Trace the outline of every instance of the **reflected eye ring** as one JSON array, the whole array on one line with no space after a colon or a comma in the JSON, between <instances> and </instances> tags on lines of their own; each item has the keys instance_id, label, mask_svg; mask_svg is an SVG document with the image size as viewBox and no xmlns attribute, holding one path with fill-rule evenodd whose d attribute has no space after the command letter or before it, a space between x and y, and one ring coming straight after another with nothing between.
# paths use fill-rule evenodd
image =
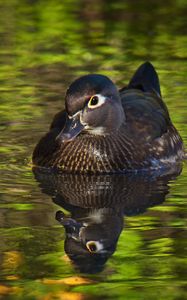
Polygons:
<instances>
[{"instance_id":1,"label":"reflected eye ring","mask_svg":"<svg viewBox=\"0 0 187 300\"><path fill-rule=\"evenodd\" d=\"M103 244L99 241L90 240L90 242L89 240L86 244L86 247L90 253L97 253L102 251L103 249Z\"/></svg>"},{"instance_id":2,"label":"reflected eye ring","mask_svg":"<svg viewBox=\"0 0 187 300\"><path fill-rule=\"evenodd\" d=\"M91 97L90 98L88 103L88 107L92 109L100 106L104 104L106 99L105 97L99 94L96 94Z\"/></svg>"},{"instance_id":3,"label":"reflected eye ring","mask_svg":"<svg viewBox=\"0 0 187 300\"><path fill-rule=\"evenodd\" d=\"M89 252L94 253L98 252L97 251L97 246L95 242L93 241L89 241L91 242L87 242L86 246L89 251Z\"/></svg>"}]
</instances>

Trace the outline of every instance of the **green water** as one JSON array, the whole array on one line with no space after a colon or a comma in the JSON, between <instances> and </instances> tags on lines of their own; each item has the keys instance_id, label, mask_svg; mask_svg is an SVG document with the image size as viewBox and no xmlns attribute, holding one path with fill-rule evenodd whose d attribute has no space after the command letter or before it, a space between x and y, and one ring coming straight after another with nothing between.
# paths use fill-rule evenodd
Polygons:
<instances>
[{"instance_id":1,"label":"green water","mask_svg":"<svg viewBox=\"0 0 187 300\"><path fill-rule=\"evenodd\" d=\"M0 299L40 299L44 300L55 299L75 300L100 299L172 299L183 300L187 297L186 286L186 228L187 168L185 163L181 174L176 178L153 179L151 184L131 181L127 189L130 193L129 199L135 199L136 206L131 207L132 201L124 208L120 220L123 230L119 231L116 251L108 259L102 271L95 274L81 273L68 260L64 249L65 231L62 225L54 218L57 210L63 210L67 216L71 217L73 209L59 205L54 197L54 190L64 186L59 179L57 188L53 183L52 191L46 191L40 178L39 183L32 172L30 162L32 151L39 138L46 132L54 114L61 109L66 89L73 79L83 74L91 73L101 73L107 75L116 82L119 87L128 82L133 73L142 62L150 60L158 71L163 97L169 109L172 120L187 146L187 4L185 0L169 1L107 1L96 0L92 1L60 0L46 1L0 0L0 7L0 138L1 142L0 177L1 188L0 193L0 270L1 274ZM151 189L155 189L156 183L156 202L145 202ZM106 185L115 186L116 182L112 183L106 179ZM138 199L131 191L138 191ZM112 221L119 222L113 214ZM137 200L142 203L138 209Z\"/></svg>"}]
</instances>

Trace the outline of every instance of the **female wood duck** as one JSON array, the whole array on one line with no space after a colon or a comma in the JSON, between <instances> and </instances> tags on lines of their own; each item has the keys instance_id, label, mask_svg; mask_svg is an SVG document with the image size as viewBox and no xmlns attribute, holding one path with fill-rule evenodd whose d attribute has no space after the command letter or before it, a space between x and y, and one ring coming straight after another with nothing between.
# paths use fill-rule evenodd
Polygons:
<instances>
[{"instance_id":1,"label":"female wood duck","mask_svg":"<svg viewBox=\"0 0 187 300\"><path fill-rule=\"evenodd\" d=\"M35 149L33 155L33 163L35 166L51 168L71 173L122 173L131 170L131 171L157 169L169 167L180 162L184 157L184 150L182 140L178 132L172 124L168 111L161 98L159 82L157 74L153 66L148 61L140 66L128 85L119 91L112 81L105 76L94 74L84 76L76 80L72 83L67 91L65 99L65 109L55 116L48 133L40 140Z\"/></svg>"}]
</instances>

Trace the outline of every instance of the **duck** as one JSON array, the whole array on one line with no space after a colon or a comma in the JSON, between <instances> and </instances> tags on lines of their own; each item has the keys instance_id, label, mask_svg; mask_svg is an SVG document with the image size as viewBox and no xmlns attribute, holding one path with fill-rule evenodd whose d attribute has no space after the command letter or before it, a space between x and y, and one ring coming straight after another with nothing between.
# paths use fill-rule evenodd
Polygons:
<instances>
[{"instance_id":1,"label":"duck","mask_svg":"<svg viewBox=\"0 0 187 300\"><path fill-rule=\"evenodd\" d=\"M65 97L65 108L55 115L48 132L42 137L36 146L33 153L32 160L34 167L45 168L67 173L94 174L109 174L155 170L168 168L176 164L180 164L184 158L185 152L182 138L172 123L166 104L162 101L159 79L154 67L150 62L144 62L137 70L127 85L120 89L106 76L98 74L91 74L85 75L75 80L68 88Z\"/></svg>"}]
</instances>

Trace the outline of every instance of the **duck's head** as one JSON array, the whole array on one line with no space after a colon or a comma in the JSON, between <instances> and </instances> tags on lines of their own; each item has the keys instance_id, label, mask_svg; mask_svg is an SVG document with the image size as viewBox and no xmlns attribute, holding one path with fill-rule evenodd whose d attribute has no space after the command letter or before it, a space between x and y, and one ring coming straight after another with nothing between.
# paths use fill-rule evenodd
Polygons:
<instances>
[{"instance_id":1,"label":"duck's head","mask_svg":"<svg viewBox=\"0 0 187 300\"><path fill-rule=\"evenodd\" d=\"M76 136L83 132L96 135L105 135L110 133L116 130L118 130L125 118L123 109L121 103L120 95L116 87L112 81L108 77L101 75L93 74L84 76L76 80L72 83L67 91L65 101L66 110L67 114L66 122L65 126L58 136L57 139L61 141L66 142L73 140Z\"/></svg>"}]
</instances>

